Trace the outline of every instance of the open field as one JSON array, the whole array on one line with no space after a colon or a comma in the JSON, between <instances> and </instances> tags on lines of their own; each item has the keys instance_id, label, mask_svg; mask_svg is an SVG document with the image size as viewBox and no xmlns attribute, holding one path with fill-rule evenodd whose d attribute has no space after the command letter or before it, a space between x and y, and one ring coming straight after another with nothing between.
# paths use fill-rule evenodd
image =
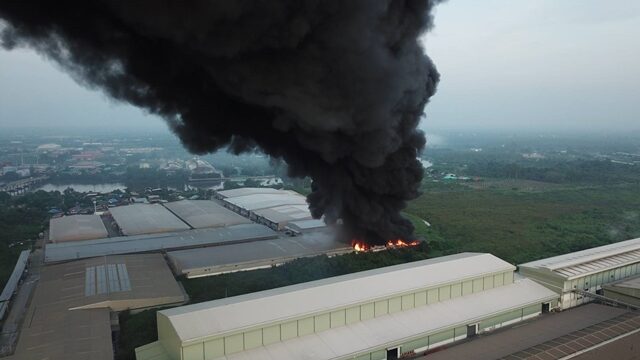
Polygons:
<instances>
[{"instance_id":1,"label":"open field","mask_svg":"<svg viewBox=\"0 0 640 360\"><path fill-rule=\"evenodd\" d=\"M466 251L490 252L510 262L519 263L636 237L640 237L640 184L580 187L556 189L552 187L545 191L498 190L492 189L479 190L456 184L427 184L422 196L410 203L406 213L431 222L432 228L418 226L416 233L430 240L434 256Z\"/></svg>"}]
</instances>

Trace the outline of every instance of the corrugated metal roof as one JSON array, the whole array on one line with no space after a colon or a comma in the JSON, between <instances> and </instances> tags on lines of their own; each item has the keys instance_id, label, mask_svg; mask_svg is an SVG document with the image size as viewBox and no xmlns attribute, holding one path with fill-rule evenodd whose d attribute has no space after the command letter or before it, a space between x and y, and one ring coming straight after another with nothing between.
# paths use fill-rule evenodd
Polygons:
<instances>
[{"instance_id":1,"label":"corrugated metal roof","mask_svg":"<svg viewBox=\"0 0 640 360\"><path fill-rule=\"evenodd\" d=\"M171 202L163 205L193 228L202 228L228 226L233 225L251 223L250 220L226 208L211 200L181 200L183 201Z\"/></svg>"},{"instance_id":2,"label":"corrugated metal roof","mask_svg":"<svg viewBox=\"0 0 640 360\"><path fill-rule=\"evenodd\" d=\"M255 194L223 199L227 202L246 210L250 211L275 207L285 205L307 205L306 199L304 196L294 193L279 193L275 194Z\"/></svg>"},{"instance_id":3,"label":"corrugated metal roof","mask_svg":"<svg viewBox=\"0 0 640 360\"><path fill-rule=\"evenodd\" d=\"M33 294L23 323L15 350L14 359L90 360L113 360L110 315L110 307L114 311L122 311L127 308L133 309L163 306L184 302L185 296L161 254L142 254L91 259L47 266L41 273L37 286ZM86 296L87 268L96 269L99 265L104 269L114 268L110 265L117 265L118 273L126 264L126 276L128 291L107 291ZM122 282L118 286L122 289Z\"/></svg>"},{"instance_id":4,"label":"corrugated metal roof","mask_svg":"<svg viewBox=\"0 0 640 360\"><path fill-rule=\"evenodd\" d=\"M640 262L640 238L637 238L608 245L535 261L519 265L519 267L530 268L539 268L554 272L563 277L572 278L584 276L593 273L604 271L629 264Z\"/></svg>"},{"instance_id":5,"label":"corrugated metal roof","mask_svg":"<svg viewBox=\"0 0 640 360\"><path fill-rule=\"evenodd\" d=\"M311 219L311 214L308 207L307 203L300 205L286 205L257 210L254 211L254 214L263 217L272 222L277 223L287 223L294 220Z\"/></svg>"},{"instance_id":6,"label":"corrugated metal roof","mask_svg":"<svg viewBox=\"0 0 640 360\"><path fill-rule=\"evenodd\" d=\"M116 222L122 230L124 235L134 235L158 233L184 230L188 230L190 227L160 204L134 204L130 205L111 208L110 212Z\"/></svg>"},{"instance_id":7,"label":"corrugated metal roof","mask_svg":"<svg viewBox=\"0 0 640 360\"><path fill-rule=\"evenodd\" d=\"M196 229L173 233L167 233L148 235L128 236L91 240L52 244L47 244L45 248L45 262L55 262L99 256L143 252L158 250L174 249L205 246L210 246L243 241L261 240L274 238L278 235L266 226L251 223L219 228Z\"/></svg>"},{"instance_id":8,"label":"corrugated metal roof","mask_svg":"<svg viewBox=\"0 0 640 360\"><path fill-rule=\"evenodd\" d=\"M326 253L344 252L353 250L350 245L338 242L333 233L316 232L300 236L292 237L282 237L277 239L246 243L231 244L220 247L202 248L168 252L169 258L179 272L187 274L195 272L197 276L200 269L209 268L209 273L236 271L259 266L268 266L272 264L278 264L298 258Z\"/></svg>"},{"instance_id":9,"label":"corrugated metal roof","mask_svg":"<svg viewBox=\"0 0 640 360\"><path fill-rule=\"evenodd\" d=\"M204 337L233 332L247 327L275 322L357 304L425 288L453 282L497 272L515 270L514 266L490 254L472 253L463 253L454 255L356 273L260 292L165 310L160 312L169 319L180 338L184 341L193 340ZM479 303L473 306L483 306Z\"/></svg>"},{"instance_id":10,"label":"corrugated metal roof","mask_svg":"<svg viewBox=\"0 0 640 360\"><path fill-rule=\"evenodd\" d=\"M303 220L291 221L286 225L294 230L301 231L305 230L321 228L326 227L326 225L322 219L309 219L307 220Z\"/></svg>"},{"instance_id":11,"label":"corrugated metal roof","mask_svg":"<svg viewBox=\"0 0 640 360\"><path fill-rule=\"evenodd\" d=\"M52 218L50 221L49 239L55 242L70 241L93 239L108 237L108 233L100 217L96 215L73 215L56 218Z\"/></svg>"},{"instance_id":12,"label":"corrugated metal roof","mask_svg":"<svg viewBox=\"0 0 640 360\"><path fill-rule=\"evenodd\" d=\"M295 192L288 190L282 190L270 188L253 188L247 187L249 188L241 188L219 191L216 193L225 198L231 198L241 196L257 194L272 194L287 193L291 193L295 194Z\"/></svg>"}]
</instances>

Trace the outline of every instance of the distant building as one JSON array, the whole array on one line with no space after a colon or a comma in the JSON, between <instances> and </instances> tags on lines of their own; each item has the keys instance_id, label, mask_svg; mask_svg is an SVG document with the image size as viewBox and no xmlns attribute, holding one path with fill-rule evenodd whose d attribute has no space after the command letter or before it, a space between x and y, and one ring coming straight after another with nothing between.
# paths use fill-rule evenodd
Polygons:
<instances>
[{"instance_id":1,"label":"distant building","mask_svg":"<svg viewBox=\"0 0 640 360\"><path fill-rule=\"evenodd\" d=\"M61 149L61 145L52 143L48 143L50 144L43 144L37 147L36 150L37 151L42 153L46 153L56 151Z\"/></svg>"}]
</instances>

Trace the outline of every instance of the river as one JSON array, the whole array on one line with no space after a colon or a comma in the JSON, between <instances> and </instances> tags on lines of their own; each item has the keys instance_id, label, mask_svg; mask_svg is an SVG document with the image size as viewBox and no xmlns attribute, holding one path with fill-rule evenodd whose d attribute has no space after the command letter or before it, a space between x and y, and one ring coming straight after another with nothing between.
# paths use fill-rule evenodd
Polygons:
<instances>
[{"instance_id":1,"label":"river","mask_svg":"<svg viewBox=\"0 0 640 360\"><path fill-rule=\"evenodd\" d=\"M123 191L127 188L123 183L114 183L92 184L61 184L63 185L47 183L34 190L55 191L63 192L65 189L70 188L74 189L77 192L86 192L107 193L111 192L115 190L119 189Z\"/></svg>"}]
</instances>

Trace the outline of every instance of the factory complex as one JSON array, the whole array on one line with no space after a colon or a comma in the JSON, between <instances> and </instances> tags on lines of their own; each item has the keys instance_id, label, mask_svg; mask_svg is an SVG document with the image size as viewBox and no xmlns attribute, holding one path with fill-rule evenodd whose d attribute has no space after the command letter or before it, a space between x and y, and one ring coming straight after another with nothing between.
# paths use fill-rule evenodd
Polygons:
<instances>
[{"instance_id":1,"label":"factory complex","mask_svg":"<svg viewBox=\"0 0 640 360\"><path fill-rule=\"evenodd\" d=\"M119 313L157 308L157 340L135 348L137 360L328 359L393 360L401 358L447 359L452 358L494 359L523 359L534 355L539 359L590 359L614 344L640 341L640 239L634 239L518 265L511 264L491 254L466 252L342 275L304 283L192 304L183 284L198 284L200 277L277 266L295 259L325 254L330 256L353 252L351 245L337 242L331 228L311 217L303 196L294 192L265 188L244 188L216 192L212 199L117 206L102 214L53 217L42 249L23 253L1 300L0 314L10 311L29 262L37 263L27 282L36 288L28 299L11 360L30 359L113 360L120 330ZM621 358L634 347L617 347Z\"/></svg>"},{"instance_id":2,"label":"factory complex","mask_svg":"<svg viewBox=\"0 0 640 360\"><path fill-rule=\"evenodd\" d=\"M154 252L168 252L177 273L192 276L214 275L223 272L275 265L300 257L317 255L325 253L329 255L352 251L351 247L336 242L321 219L312 219L304 196L292 191L267 188L243 188L217 192L212 200L183 200L172 202L149 204L134 203L130 205L113 207L101 215L75 215L52 218L50 222L49 241L45 246L44 262L54 263L101 256ZM262 244L257 243L264 240L270 241ZM199 248L193 251L185 250Z\"/></svg>"},{"instance_id":3,"label":"factory complex","mask_svg":"<svg viewBox=\"0 0 640 360\"><path fill-rule=\"evenodd\" d=\"M640 261L640 238L528 263L517 268L490 254L464 253L366 271L270 290L158 311L158 340L135 349L137 360L272 359L357 359L380 360L422 356L426 359L470 358L479 359L522 359L533 353L541 359L579 358L580 354L598 354L619 341L625 344L640 335L640 310L635 303L640 301L637 272ZM621 354L638 349L622 347L615 350ZM527 326L510 326L525 321ZM466 338L460 347L452 345ZM617 296L605 296L615 290ZM475 340L477 333L486 335ZM505 342L496 347L496 340Z\"/></svg>"}]
</instances>

